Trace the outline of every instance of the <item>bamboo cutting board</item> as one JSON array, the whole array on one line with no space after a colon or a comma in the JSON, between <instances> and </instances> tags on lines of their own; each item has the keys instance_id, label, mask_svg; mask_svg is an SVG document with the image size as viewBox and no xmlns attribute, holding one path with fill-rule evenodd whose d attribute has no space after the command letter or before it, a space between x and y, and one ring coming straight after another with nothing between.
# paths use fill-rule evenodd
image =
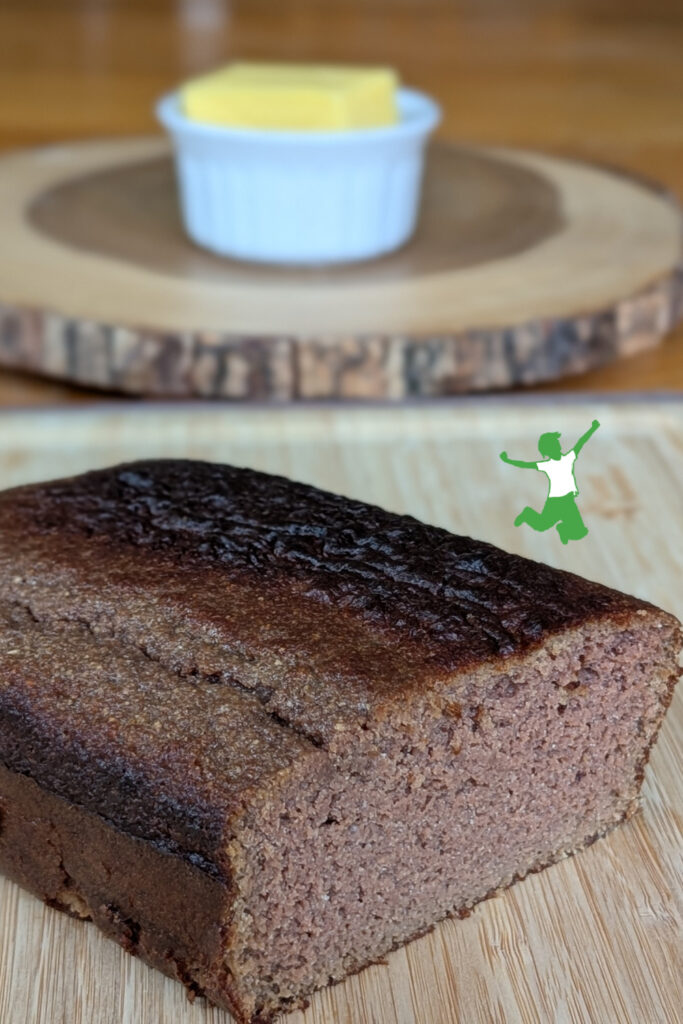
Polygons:
<instances>
[{"instance_id":1,"label":"bamboo cutting board","mask_svg":"<svg viewBox=\"0 0 683 1024\"><path fill-rule=\"evenodd\" d=\"M153 139L89 141L15 153L0 158L0 363L106 389L139 393L250 399L401 398L510 387L575 374L656 345L683 313L680 210L673 200L645 182L576 161L519 150L434 143L428 154L422 209L416 235L404 248L380 259L343 267L298 269L259 266L218 258L190 243L182 230L172 160L166 143Z\"/></svg>"},{"instance_id":2,"label":"bamboo cutting board","mask_svg":"<svg viewBox=\"0 0 683 1024\"><path fill-rule=\"evenodd\" d=\"M400 409L231 409L121 405L81 411L0 414L0 483L7 486L147 455L201 457L284 473L473 535L640 595L683 617L683 401L617 404L598 401L588 404L479 401ZM309 1010L288 1016L289 1024L680 1024L683 1001L680 936L683 692L678 688L647 771L642 813L584 852L526 880L480 906L467 920L443 922L430 934L342 984L314 995ZM0 1022L9 1024L229 1024L230 1016L199 1001L189 1004L181 986L150 969L98 934L92 925L69 919L0 877ZM579 504L590 531L588 538L563 548L554 530L542 535L513 528L513 518L524 503L540 506L546 493L541 476L502 465L497 455L504 447L515 458L532 458L540 432L560 429L565 444L572 444L596 416L602 424L578 462Z\"/></svg>"}]
</instances>

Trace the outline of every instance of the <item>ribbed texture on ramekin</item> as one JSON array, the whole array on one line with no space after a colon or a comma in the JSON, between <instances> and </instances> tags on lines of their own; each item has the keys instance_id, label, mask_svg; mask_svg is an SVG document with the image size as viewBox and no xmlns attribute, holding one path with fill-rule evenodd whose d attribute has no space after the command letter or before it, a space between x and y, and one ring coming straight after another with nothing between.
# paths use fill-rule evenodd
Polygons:
<instances>
[{"instance_id":1,"label":"ribbed texture on ramekin","mask_svg":"<svg viewBox=\"0 0 683 1024\"><path fill-rule=\"evenodd\" d=\"M438 109L427 97L402 89L404 116L397 126L340 133L289 133L237 130L199 125L182 116L175 96L166 97L159 105L159 115L174 141L183 218L188 235L198 244L220 254L250 260L299 264L353 261L376 256L399 247L411 236L416 224L426 139L438 119Z\"/></svg>"}]
</instances>

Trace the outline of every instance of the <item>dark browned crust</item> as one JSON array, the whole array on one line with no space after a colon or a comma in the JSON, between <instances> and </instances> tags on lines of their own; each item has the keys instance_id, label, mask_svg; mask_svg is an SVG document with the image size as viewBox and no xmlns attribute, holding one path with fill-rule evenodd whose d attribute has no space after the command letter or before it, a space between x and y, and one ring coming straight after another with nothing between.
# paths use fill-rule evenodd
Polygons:
<instances>
[{"instance_id":1,"label":"dark browned crust","mask_svg":"<svg viewBox=\"0 0 683 1024\"><path fill-rule=\"evenodd\" d=\"M255 580L264 592L281 585L295 592L298 600L318 603L351 612L376 628L392 630L422 646L425 654L443 669L455 670L495 656L521 653L552 633L616 611L644 607L644 603L567 572L502 551L491 544L452 534L445 530L285 478L234 467L194 461L158 460L126 464L77 477L5 492L0 499L0 529L10 530L10 521L19 522L23 533L38 533L56 542L70 535L111 551L112 564L121 549L135 549L146 556L197 569L218 570L229 580Z\"/></svg>"},{"instance_id":2,"label":"dark browned crust","mask_svg":"<svg viewBox=\"0 0 683 1024\"><path fill-rule=\"evenodd\" d=\"M52 907L79 918L94 921L102 931L129 952L172 977L179 978L192 994L203 994L204 988L211 989L212 1000L237 1013L239 1007L225 1003L226 986L213 990L221 956L220 909L226 910L232 895L230 887L184 860L115 828L110 822L45 790L29 777L9 771L0 763L0 867L4 873Z\"/></svg>"}]
</instances>

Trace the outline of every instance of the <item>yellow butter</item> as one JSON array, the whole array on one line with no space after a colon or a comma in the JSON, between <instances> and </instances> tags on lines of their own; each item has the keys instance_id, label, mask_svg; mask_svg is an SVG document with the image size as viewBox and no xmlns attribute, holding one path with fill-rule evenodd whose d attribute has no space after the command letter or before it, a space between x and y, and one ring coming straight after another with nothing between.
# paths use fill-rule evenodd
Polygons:
<instances>
[{"instance_id":1,"label":"yellow butter","mask_svg":"<svg viewBox=\"0 0 683 1024\"><path fill-rule=\"evenodd\" d=\"M188 118L211 124L275 130L346 130L394 124L398 119L396 100L397 74L389 68L359 68L328 65L306 65L251 62L235 62L227 66L188 82L180 90L182 108Z\"/></svg>"}]
</instances>

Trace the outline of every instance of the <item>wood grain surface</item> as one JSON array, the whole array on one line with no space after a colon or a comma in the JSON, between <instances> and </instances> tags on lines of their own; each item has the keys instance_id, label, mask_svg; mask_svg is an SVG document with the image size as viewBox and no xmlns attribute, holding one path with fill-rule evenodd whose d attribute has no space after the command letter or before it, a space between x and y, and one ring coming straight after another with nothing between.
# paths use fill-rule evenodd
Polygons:
<instances>
[{"instance_id":1,"label":"wood grain surface","mask_svg":"<svg viewBox=\"0 0 683 1024\"><path fill-rule=\"evenodd\" d=\"M302 289L345 288L409 281L417 277L468 269L518 254L557 235L566 226L562 190L542 168L487 151L440 143L429 150L418 230L410 243L386 257L333 267L292 268L255 264L218 257L192 243L183 232L173 159L167 147L150 138L149 142L91 144L45 149L50 170L36 168L41 182L32 199L22 201L28 226L59 245L97 256L114 258L180 282L212 283L227 289L239 284L263 289L266 302L269 287L287 286L301 299ZM262 310L271 325L279 321L279 308ZM29 156L28 171L40 152L34 150Z\"/></svg>"},{"instance_id":2,"label":"wood grain surface","mask_svg":"<svg viewBox=\"0 0 683 1024\"><path fill-rule=\"evenodd\" d=\"M256 266L211 256L187 241L180 222L173 162L165 144L153 141L92 142L40 149L0 158L0 363L99 387L146 394L256 399L367 398L397 399L506 387L561 377L655 346L683 313L682 219L677 203L648 185L584 164L517 150L435 144L428 155L422 214L415 237L400 252L355 266L298 270Z\"/></svg>"},{"instance_id":3,"label":"wood grain surface","mask_svg":"<svg viewBox=\"0 0 683 1024\"><path fill-rule=\"evenodd\" d=\"M3 486L76 472L124 459L152 455L205 457L288 474L472 535L640 595L683 617L683 486L678 468L683 460L683 401L654 403L477 401L464 399L457 411L444 402L427 407L266 410L152 406L4 413L0 418L0 473ZM683 691L679 686L646 773L642 813L581 854L528 879L478 907L469 920L444 922L431 934L388 956L388 961L315 996L309 1009L286 1017L290 1024L678 1024L683 997L680 966L681 902ZM153 971L98 934L92 925L67 918L0 878L0 1021L7 1024L226 1024L231 1018L201 1001L189 1005L181 986ZM513 518L522 504L542 504L545 489L539 476L502 465L497 456L504 447L516 458L532 458L540 432L560 429L565 443L573 443L595 416L602 424L578 464L579 503L590 532L586 539L563 548L554 530L542 535L513 528Z\"/></svg>"},{"instance_id":4,"label":"wood grain surface","mask_svg":"<svg viewBox=\"0 0 683 1024\"><path fill-rule=\"evenodd\" d=\"M406 80L438 96L445 110L441 138L471 143L522 146L618 166L654 179L683 195L683 123L679 100L683 89L683 8L678 0L491 0L477 5L459 0L235 0L229 6L221 0L149 0L105 5L57 0L3 0L0 10L0 147L27 146L66 139L149 132L154 128L152 101L177 81L231 56L395 62ZM544 389L605 390L683 388L683 329L661 347L567 379ZM98 400L98 392L41 381L9 371L0 371L0 403L13 405Z\"/></svg>"}]
</instances>

